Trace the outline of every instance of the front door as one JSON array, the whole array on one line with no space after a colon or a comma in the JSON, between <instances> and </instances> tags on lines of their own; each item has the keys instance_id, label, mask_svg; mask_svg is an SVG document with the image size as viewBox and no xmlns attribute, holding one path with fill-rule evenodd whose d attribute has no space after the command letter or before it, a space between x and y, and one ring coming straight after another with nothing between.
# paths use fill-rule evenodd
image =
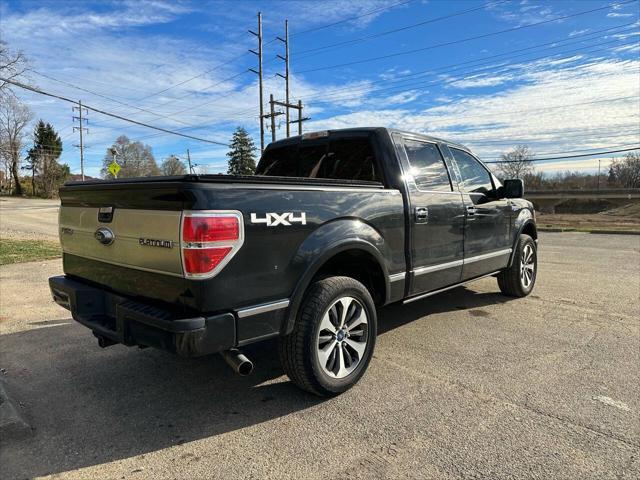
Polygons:
<instances>
[{"instance_id":1,"label":"front door","mask_svg":"<svg viewBox=\"0 0 640 480\"><path fill-rule=\"evenodd\" d=\"M454 159L456 174L459 178L459 187L462 194L465 206L464 263L462 274L462 281L500 270L506 267L511 253L510 234L510 227L511 205L507 198L498 198L498 180L490 174L486 167L473 156L466 151L450 146L449 149Z\"/></svg>"},{"instance_id":2,"label":"front door","mask_svg":"<svg viewBox=\"0 0 640 480\"><path fill-rule=\"evenodd\" d=\"M409 196L411 272L409 294L413 295L434 290L460 282L462 270L465 211L461 194L453 189L449 173L438 144L404 134L398 147L403 164Z\"/></svg>"}]
</instances>

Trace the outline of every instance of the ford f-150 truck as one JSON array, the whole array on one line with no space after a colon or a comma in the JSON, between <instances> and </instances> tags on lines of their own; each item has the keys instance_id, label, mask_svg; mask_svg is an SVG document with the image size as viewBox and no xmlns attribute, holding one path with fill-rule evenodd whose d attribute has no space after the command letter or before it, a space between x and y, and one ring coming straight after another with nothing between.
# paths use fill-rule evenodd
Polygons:
<instances>
[{"instance_id":1,"label":"ford f-150 truck","mask_svg":"<svg viewBox=\"0 0 640 480\"><path fill-rule=\"evenodd\" d=\"M503 185L465 146L432 137L383 128L357 128L317 132L274 142L265 149L254 176L194 175L67 183L60 191L59 225L65 275L49 278L54 301L71 311L74 319L92 330L102 348L116 343L161 348L187 357L220 352L238 373L248 374L254 366L240 350L245 345L279 336L279 353L284 371L299 387L322 396L343 392L361 379L373 355L377 330L376 308L395 302L413 302L476 279L494 275L503 294L519 297L528 295L535 285L537 265L537 234L533 205L524 199L522 180L505 180Z\"/></svg>"}]
</instances>

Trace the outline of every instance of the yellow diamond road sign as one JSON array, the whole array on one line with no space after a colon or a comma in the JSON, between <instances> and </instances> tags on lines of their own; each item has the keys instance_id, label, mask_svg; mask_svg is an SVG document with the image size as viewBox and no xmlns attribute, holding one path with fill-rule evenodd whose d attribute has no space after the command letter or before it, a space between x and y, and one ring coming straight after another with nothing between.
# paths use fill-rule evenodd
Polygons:
<instances>
[{"instance_id":1,"label":"yellow diamond road sign","mask_svg":"<svg viewBox=\"0 0 640 480\"><path fill-rule=\"evenodd\" d=\"M122 169L121 168L119 164L114 161L109 165L108 170L114 177L117 177L118 172Z\"/></svg>"}]
</instances>

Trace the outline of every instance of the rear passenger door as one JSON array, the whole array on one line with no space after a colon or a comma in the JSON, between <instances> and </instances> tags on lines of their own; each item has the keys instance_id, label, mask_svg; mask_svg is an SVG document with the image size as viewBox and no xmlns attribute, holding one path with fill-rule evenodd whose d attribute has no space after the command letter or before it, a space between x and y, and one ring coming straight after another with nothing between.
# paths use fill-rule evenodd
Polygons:
<instances>
[{"instance_id":1,"label":"rear passenger door","mask_svg":"<svg viewBox=\"0 0 640 480\"><path fill-rule=\"evenodd\" d=\"M411 257L410 295L431 291L459 282L461 277L463 258L463 231L465 214L461 194L453 189L448 170L438 144L416 137L403 135L398 146L409 197L409 249Z\"/></svg>"},{"instance_id":2,"label":"rear passenger door","mask_svg":"<svg viewBox=\"0 0 640 480\"><path fill-rule=\"evenodd\" d=\"M464 264L461 279L466 280L502 269L506 266L511 252L510 235L510 227L511 205L507 198L498 198L498 180L490 174L486 167L471 154L463 150L448 146L454 160L454 168L465 205Z\"/></svg>"}]
</instances>

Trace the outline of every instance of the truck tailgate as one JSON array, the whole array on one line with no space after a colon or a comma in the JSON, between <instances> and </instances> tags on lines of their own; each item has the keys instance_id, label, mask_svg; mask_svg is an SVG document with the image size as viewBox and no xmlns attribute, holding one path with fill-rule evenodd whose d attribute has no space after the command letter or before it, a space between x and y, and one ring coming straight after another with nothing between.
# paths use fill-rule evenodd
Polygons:
<instances>
[{"instance_id":1,"label":"truck tailgate","mask_svg":"<svg viewBox=\"0 0 640 480\"><path fill-rule=\"evenodd\" d=\"M60 236L63 252L82 257L131 268L178 276L182 276L182 269L179 242L181 211L171 211L113 208L111 222L101 222L98 217L99 207L61 206L59 220ZM108 235L110 231L114 240L110 243L104 244L97 238L101 232Z\"/></svg>"}]
</instances>

